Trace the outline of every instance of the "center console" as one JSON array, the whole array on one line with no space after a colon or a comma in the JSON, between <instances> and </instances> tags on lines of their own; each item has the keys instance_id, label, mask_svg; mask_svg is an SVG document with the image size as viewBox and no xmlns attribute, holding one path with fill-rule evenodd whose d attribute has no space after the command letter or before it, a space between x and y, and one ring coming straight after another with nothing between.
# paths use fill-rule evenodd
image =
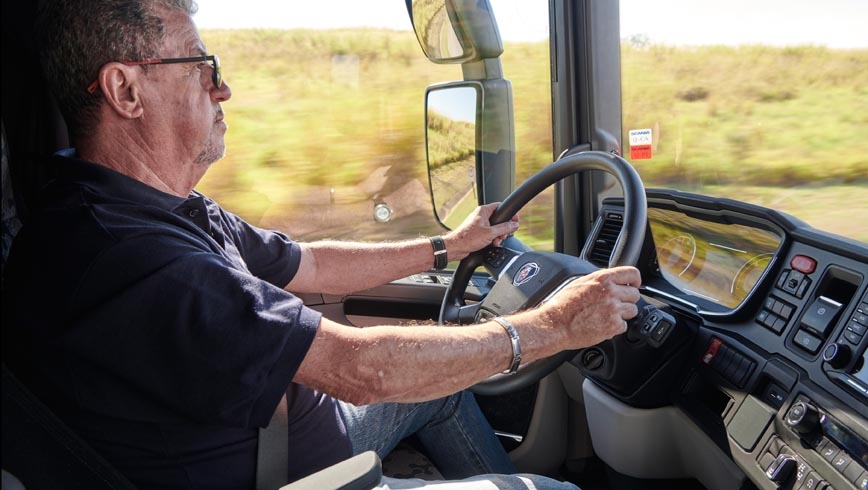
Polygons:
<instances>
[{"instance_id":1,"label":"center console","mask_svg":"<svg viewBox=\"0 0 868 490\"><path fill-rule=\"evenodd\" d=\"M733 458L759 488L795 490L868 489L868 320L868 291L861 268L833 265L820 269L814 257L803 253L790 254L787 268L783 269L747 324L713 328L701 335L695 354L699 366L682 386L679 403Z\"/></svg>"},{"instance_id":2,"label":"center console","mask_svg":"<svg viewBox=\"0 0 868 490\"><path fill-rule=\"evenodd\" d=\"M861 435L850 428L847 423L835 418L807 396L799 395L787 410L784 420L787 432L783 435L774 434L759 454L758 463L765 471L767 477L781 488L816 490L856 487L860 489L868 489L868 441Z\"/></svg>"}]
</instances>

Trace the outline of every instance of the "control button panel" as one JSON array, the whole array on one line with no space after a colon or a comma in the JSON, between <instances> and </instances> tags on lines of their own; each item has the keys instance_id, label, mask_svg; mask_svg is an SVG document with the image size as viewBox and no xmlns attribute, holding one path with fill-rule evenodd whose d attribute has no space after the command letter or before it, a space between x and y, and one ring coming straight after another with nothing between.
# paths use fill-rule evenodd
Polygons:
<instances>
[{"instance_id":1,"label":"control button panel","mask_svg":"<svg viewBox=\"0 0 868 490\"><path fill-rule=\"evenodd\" d=\"M798 455L777 436L773 436L759 456L757 462L769 479L777 484L779 488L828 490L830 488L828 483L821 475L818 469L814 468Z\"/></svg>"},{"instance_id":2,"label":"control button panel","mask_svg":"<svg viewBox=\"0 0 868 490\"><path fill-rule=\"evenodd\" d=\"M776 333L781 334L789 322L795 310L794 306L774 296L769 296L764 303L763 308L756 317L756 322L762 325Z\"/></svg>"},{"instance_id":3,"label":"control button panel","mask_svg":"<svg viewBox=\"0 0 868 490\"><path fill-rule=\"evenodd\" d=\"M726 345L720 338L713 338L701 360L706 365L723 377L733 385L740 388L744 387L756 367L756 363L742 354L736 349Z\"/></svg>"},{"instance_id":4,"label":"control button panel","mask_svg":"<svg viewBox=\"0 0 868 490\"><path fill-rule=\"evenodd\" d=\"M824 370L829 379L868 404L868 352L865 339L868 334L868 291L860 298L856 298L856 309L841 321L846 327L842 330L837 332L835 342L828 345L823 352Z\"/></svg>"},{"instance_id":5,"label":"control button panel","mask_svg":"<svg viewBox=\"0 0 868 490\"><path fill-rule=\"evenodd\" d=\"M758 457L757 462L769 479L777 484L778 488L787 489L810 490L829 490L833 488L823 475L831 471L828 467L818 468L813 466L776 436L773 436ZM859 468L859 473L854 469L848 471L849 466L840 472L847 480L859 489L866 489L868 475L857 465L852 468Z\"/></svg>"},{"instance_id":6,"label":"control button panel","mask_svg":"<svg viewBox=\"0 0 868 490\"><path fill-rule=\"evenodd\" d=\"M670 314L663 311L652 305L647 305L640 310L639 315L630 321L628 331L628 338L634 341L638 341L642 338L646 338L649 345L655 348L660 347L666 340L676 324L676 319Z\"/></svg>"},{"instance_id":7,"label":"control button panel","mask_svg":"<svg viewBox=\"0 0 868 490\"><path fill-rule=\"evenodd\" d=\"M867 332L868 332L868 300L868 295L866 295L856 308L856 311L852 317L848 322L843 337L844 339L854 345L859 345Z\"/></svg>"},{"instance_id":8,"label":"control button panel","mask_svg":"<svg viewBox=\"0 0 868 490\"><path fill-rule=\"evenodd\" d=\"M781 454L791 454L795 460L794 485L790 488L805 489L810 482L819 484L818 488L825 488L822 484L828 479L831 471L835 471L840 476L858 488L868 490L868 442L838 421L832 418L803 395L799 395L787 412L784 419L787 425L800 439L800 448L812 448L828 465L822 468L813 468L794 451L774 436L758 460L769 477L769 467L763 466L771 461L770 457L777 457Z\"/></svg>"}]
</instances>

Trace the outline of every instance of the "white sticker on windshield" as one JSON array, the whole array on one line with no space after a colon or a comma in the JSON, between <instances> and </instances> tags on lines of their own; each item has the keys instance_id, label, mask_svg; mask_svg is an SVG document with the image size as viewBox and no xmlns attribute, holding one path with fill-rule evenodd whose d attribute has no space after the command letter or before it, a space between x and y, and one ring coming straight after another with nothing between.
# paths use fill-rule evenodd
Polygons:
<instances>
[{"instance_id":1,"label":"white sticker on windshield","mask_svg":"<svg viewBox=\"0 0 868 490\"><path fill-rule=\"evenodd\" d=\"M648 128L649 129L638 129L629 131L629 138L630 160L652 159L652 152L653 136L652 129Z\"/></svg>"}]
</instances>

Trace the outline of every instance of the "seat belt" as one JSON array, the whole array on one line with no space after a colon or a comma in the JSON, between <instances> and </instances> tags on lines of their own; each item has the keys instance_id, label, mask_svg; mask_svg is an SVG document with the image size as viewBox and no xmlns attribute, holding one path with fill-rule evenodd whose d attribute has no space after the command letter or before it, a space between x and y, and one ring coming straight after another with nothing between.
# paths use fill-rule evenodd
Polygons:
<instances>
[{"instance_id":1,"label":"seat belt","mask_svg":"<svg viewBox=\"0 0 868 490\"><path fill-rule=\"evenodd\" d=\"M4 362L2 368L2 394L3 470L13 475L28 488L85 488L95 490L136 490L134 485L75 433L17 379Z\"/></svg>"},{"instance_id":2,"label":"seat belt","mask_svg":"<svg viewBox=\"0 0 868 490\"><path fill-rule=\"evenodd\" d=\"M276 409L268 426L259 430L257 463L256 490L276 490L288 483L288 448L289 444L287 399L285 392Z\"/></svg>"}]
</instances>

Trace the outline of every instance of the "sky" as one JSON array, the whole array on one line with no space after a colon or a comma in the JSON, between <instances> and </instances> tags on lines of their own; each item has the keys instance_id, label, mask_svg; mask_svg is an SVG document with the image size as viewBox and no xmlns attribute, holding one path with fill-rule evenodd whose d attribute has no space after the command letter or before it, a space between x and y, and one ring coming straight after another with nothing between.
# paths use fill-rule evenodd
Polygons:
<instances>
[{"instance_id":1,"label":"sky","mask_svg":"<svg viewBox=\"0 0 868 490\"><path fill-rule=\"evenodd\" d=\"M647 33L651 41L667 44L697 44L687 40L700 40L700 44L767 44L784 46L788 45L815 44L836 48L868 47L868 1L860 0L622 0L622 38L634 34Z\"/></svg>"},{"instance_id":2,"label":"sky","mask_svg":"<svg viewBox=\"0 0 868 490\"><path fill-rule=\"evenodd\" d=\"M868 47L868 0L621 0L621 38L642 35L652 42L674 45L691 44L761 44L784 45L816 44L837 48ZM198 0L199 10L195 18L199 28L300 28L369 27L410 30L411 26L403 0ZM504 41L538 41L548 39L547 0L490 0Z\"/></svg>"}]
</instances>

